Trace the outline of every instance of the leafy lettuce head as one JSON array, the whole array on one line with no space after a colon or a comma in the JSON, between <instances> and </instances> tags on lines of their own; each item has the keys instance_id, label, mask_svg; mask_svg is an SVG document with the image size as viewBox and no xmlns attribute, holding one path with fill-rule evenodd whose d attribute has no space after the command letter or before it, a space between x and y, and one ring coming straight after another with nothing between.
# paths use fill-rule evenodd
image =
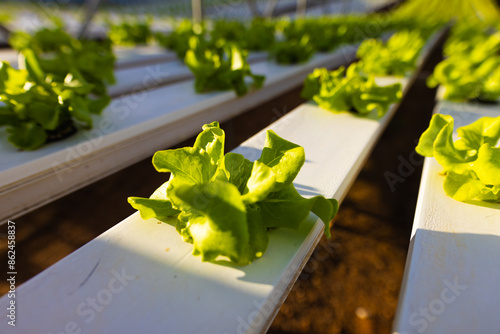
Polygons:
<instances>
[{"instance_id":1,"label":"leafy lettuce head","mask_svg":"<svg viewBox=\"0 0 500 334\"><path fill-rule=\"evenodd\" d=\"M429 127L422 135L416 148L417 153L427 157L434 157L442 165L445 176L444 189L447 195L459 201L482 200L487 201L500 202L500 148L498 144L500 137L500 117L483 117L468 125L456 129L459 139L453 140L454 121L452 116L439 114L435 114L432 118Z\"/></svg>"},{"instance_id":2,"label":"leafy lettuce head","mask_svg":"<svg viewBox=\"0 0 500 334\"><path fill-rule=\"evenodd\" d=\"M204 125L193 146L157 152L153 158L153 164L158 172L171 172L170 180L156 190L150 198L129 197L128 202L139 211L143 219L154 218L173 225L185 241L193 244L193 255L200 255L203 261L216 261L222 256L237 265L247 265L264 254L268 244L268 230L274 228L288 228L297 229L312 211L325 222L325 233L329 236L329 222L336 214L338 207L337 201L319 196L306 199L299 194L292 183L305 161L304 148L283 139L271 130L267 132L266 142L261 157L253 163L240 154L232 153L224 154L225 134L217 122Z\"/></svg>"}]
</instances>

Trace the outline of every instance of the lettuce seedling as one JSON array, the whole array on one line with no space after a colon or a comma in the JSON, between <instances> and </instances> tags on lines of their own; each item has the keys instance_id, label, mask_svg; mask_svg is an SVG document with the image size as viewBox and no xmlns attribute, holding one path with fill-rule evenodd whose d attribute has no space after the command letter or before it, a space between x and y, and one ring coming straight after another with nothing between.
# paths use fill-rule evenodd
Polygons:
<instances>
[{"instance_id":1,"label":"lettuce seedling","mask_svg":"<svg viewBox=\"0 0 500 334\"><path fill-rule=\"evenodd\" d=\"M260 18L254 18L251 22L249 28L244 31L244 35L243 39L237 42L241 43L242 48L251 51L260 51L271 50L275 42L275 24L271 21Z\"/></svg>"},{"instance_id":2,"label":"lettuce seedling","mask_svg":"<svg viewBox=\"0 0 500 334\"><path fill-rule=\"evenodd\" d=\"M247 33L247 28L242 22L235 20L216 20L210 32L211 39L215 42L222 40L222 41L238 43L242 41L245 37Z\"/></svg>"},{"instance_id":3,"label":"lettuce seedling","mask_svg":"<svg viewBox=\"0 0 500 334\"><path fill-rule=\"evenodd\" d=\"M331 19L332 18L322 17L324 18L304 19L297 19L286 24L283 29L283 33L287 40L299 40L305 35L309 36L309 43L314 50L323 52L330 51L338 46L342 40L341 39L342 29L339 29L340 23Z\"/></svg>"},{"instance_id":4,"label":"lettuce seedling","mask_svg":"<svg viewBox=\"0 0 500 334\"><path fill-rule=\"evenodd\" d=\"M397 83L386 86L378 86L375 82L374 76L366 76L360 69L359 63L352 63L346 71L343 66L334 71L329 71L324 68L316 69L306 78L301 96L306 99L313 99L320 107L333 112L348 111L354 111L358 113L366 115L376 110L379 117L382 117L388 110L391 104L399 101L402 96L402 89L401 84Z\"/></svg>"},{"instance_id":5,"label":"lettuce seedling","mask_svg":"<svg viewBox=\"0 0 500 334\"><path fill-rule=\"evenodd\" d=\"M65 32L62 27L53 29L43 28L32 35L22 32L17 32L12 34L9 41L13 48L19 52L24 60L20 65L28 70L31 76L40 81L45 81L44 74L52 81L63 83L69 75L84 84L92 85L91 93L97 96L106 96L106 86L115 83L114 70L114 65L116 58L113 53L110 40L97 41L87 40L77 40Z\"/></svg>"},{"instance_id":6,"label":"lettuce seedling","mask_svg":"<svg viewBox=\"0 0 500 334\"><path fill-rule=\"evenodd\" d=\"M106 92L106 85L114 82L113 67L115 58L112 52L109 42L79 41L71 37L60 28L57 29L42 29L31 36L25 33L13 33L9 43L22 54L21 69L15 69L5 62L0 62L0 126L6 126L9 141L18 148L29 150L35 149L47 142L61 139L77 131L76 124L88 128L92 126L92 114L100 114L110 100Z\"/></svg>"},{"instance_id":7,"label":"lettuce seedling","mask_svg":"<svg viewBox=\"0 0 500 334\"><path fill-rule=\"evenodd\" d=\"M190 48L189 41L192 36L200 38L200 43L205 43L204 36L206 32L204 24L194 23L187 19L182 21L177 25L173 31L167 34L161 33L154 34L159 44L167 49L174 51L179 59L183 61L187 52Z\"/></svg>"},{"instance_id":8,"label":"lettuce seedling","mask_svg":"<svg viewBox=\"0 0 500 334\"><path fill-rule=\"evenodd\" d=\"M384 76L389 75L402 77L416 68L419 55L425 43L425 39L421 32L416 30L412 31L405 30L395 33L386 43L377 39L369 39L364 41L358 49L357 56L361 61L363 71L368 74L379 75Z\"/></svg>"},{"instance_id":9,"label":"lettuce seedling","mask_svg":"<svg viewBox=\"0 0 500 334\"><path fill-rule=\"evenodd\" d=\"M447 44L447 52L455 52L436 66L432 75L428 77L427 83L429 87L434 87L440 85L444 87L444 94L443 98L454 101L467 101L476 100L490 102L496 102L500 97L500 32L489 35L482 31L476 31L479 36L475 37L471 37L471 40L463 40L460 38L470 37L471 33L469 29L463 36L455 36L452 43Z\"/></svg>"},{"instance_id":10,"label":"lettuce seedling","mask_svg":"<svg viewBox=\"0 0 500 334\"><path fill-rule=\"evenodd\" d=\"M195 76L195 88L196 92L200 93L213 90L234 90L239 97L247 93L248 88L244 78L249 77L253 80L252 86L256 88L262 87L265 77L261 75L256 75L251 72L250 66L247 60L247 52L241 49L238 45L231 43L225 43L220 47L206 48L197 37L190 37L190 49L186 52L185 63Z\"/></svg>"},{"instance_id":11,"label":"lettuce seedling","mask_svg":"<svg viewBox=\"0 0 500 334\"><path fill-rule=\"evenodd\" d=\"M289 39L275 43L275 44L271 52L272 55L276 60L279 64L296 64L306 62L314 55L314 49L309 41L310 39L309 35L304 35L299 39Z\"/></svg>"},{"instance_id":12,"label":"lettuce seedling","mask_svg":"<svg viewBox=\"0 0 500 334\"><path fill-rule=\"evenodd\" d=\"M246 265L259 258L265 253L269 242L268 229L285 228L297 229L312 210L325 224L325 234L330 237L329 222L337 214L338 202L334 199L326 199L322 195L306 199L299 194L292 183L305 161L304 148L283 139L268 129L265 145L260 158L252 163L241 154L231 153L224 154L225 135L217 121L203 126L203 130L198 136L193 147L188 147L156 152L153 158L153 164L158 172L171 172L170 179L155 191L150 198L129 197L128 202L139 211L143 219L155 218L163 222L173 225L185 241L193 244L193 254L201 256L202 261L218 261L222 255L238 266Z\"/></svg>"},{"instance_id":13,"label":"lettuce seedling","mask_svg":"<svg viewBox=\"0 0 500 334\"><path fill-rule=\"evenodd\" d=\"M458 139L453 141L454 120L452 116L440 114L435 114L432 118L429 127L422 135L416 148L417 153L427 157L434 157L441 165L445 174L444 189L447 195L458 201L470 201L474 200L500 202L500 148L498 144L500 137L500 116L495 118L489 117L483 117L472 123L457 129Z\"/></svg>"},{"instance_id":14,"label":"lettuce seedling","mask_svg":"<svg viewBox=\"0 0 500 334\"><path fill-rule=\"evenodd\" d=\"M108 33L109 37L114 44L119 45L135 46L136 45L143 45L147 44L153 35L148 22L135 22L133 23L123 22L119 24L111 24Z\"/></svg>"}]
</instances>

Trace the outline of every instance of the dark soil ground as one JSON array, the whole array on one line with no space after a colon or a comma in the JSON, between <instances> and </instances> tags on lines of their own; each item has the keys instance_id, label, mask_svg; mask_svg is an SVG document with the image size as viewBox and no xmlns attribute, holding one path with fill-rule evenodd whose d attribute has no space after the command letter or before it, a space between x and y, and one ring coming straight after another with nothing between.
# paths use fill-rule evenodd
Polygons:
<instances>
[{"instance_id":1,"label":"dark soil ground","mask_svg":"<svg viewBox=\"0 0 500 334\"><path fill-rule=\"evenodd\" d=\"M277 334L320 333L390 333L403 273L422 166L416 166L404 176L404 182L396 183L391 191L384 175L388 172L397 174L401 160L410 161L416 141L427 125L433 108L435 92L425 87L425 78L441 55L437 50L427 64L376 147L342 205L332 228L332 239L322 241L312 256L270 328L269 333ZM125 199L129 196L148 196L166 177L154 171L149 158L17 219L16 252L19 284L27 280L97 236L134 212ZM231 121L221 124L227 135L227 149L231 149L302 102L299 96L300 88L244 114ZM1 229L0 258L6 259L6 226ZM0 280L0 294L6 293L8 288L5 280ZM191 139L177 146L191 145L195 140Z\"/></svg>"}]
</instances>

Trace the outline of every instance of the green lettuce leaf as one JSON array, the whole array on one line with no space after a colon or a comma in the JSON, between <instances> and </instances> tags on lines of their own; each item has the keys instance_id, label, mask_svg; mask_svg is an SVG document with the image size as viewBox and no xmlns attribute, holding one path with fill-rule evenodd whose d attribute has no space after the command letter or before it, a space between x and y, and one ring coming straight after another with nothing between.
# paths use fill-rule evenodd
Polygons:
<instances>
[{"instance_id":1,"label":"green lettuce leaf","mask_svg":"<svg viewBox=\"0 0 500 334\"><path fill-rule=\"evenodd\" d=\"M329 223L338 211L338 202L334 199L327 199L321 196L316 196L308 199L301 196L294 187L293 182L305 160L303 148L280 137L272 131L267 132L266 142L260 158L252 163L240 154L232 153L224 154L225 134L216 121L203 126L203 130L198 136L193 147L188 147L157 152L153 157L153 164L158 171L171 173L170 179L157 189L149 198L131 197L127 200L135 209L139 210L143 219L155 218L175 226L184 241L193 244L193 254L201 256L202 260L215 262L226 259L236 265L247 265L264 254L269 241L267 230L271 228L288 228L297 229L306 219L312 210L325 224L325 234L330 237Z\"/></svg>"},{"instance_id":2,"label":"green lettuce leaf","mask_svg":"<svg viewBox=\"0 0 500 334\"><path fill-rule=\"evenodd\" d=\"M224 46L220 46L216 43L207 45L201 37L191 36L189 40L190 49L186 51L184 61L195 77L195 90L199 93L216 90L234 90L239 97L247 93L248 89L245 79L247 76L253 80L252 86L256 88L262 87L265 77L260 75L256 75L251 72L250 66L247 60L247 52L234 43L225 43Z\"/></svg>"},{"instance_id":3,"label":"green lettuce leaf","mask_svg":"<svg viewBox=\"0 0 500 334\"><path fill-rule=\"evenodd\" d=\"M386 86L378 86L375 82L375 78L367 75L361 71L362 67L360 63L352 63L346 71L343 67L330 72L325 69L315 69L313 73L309 74L305 81L301 96L305 98L311 98L322 108L333 112L348 111L354 111L360 114L367 115L376 109L378 117L381 117L388 111L391 104L399 102L402 96L402 85L398 83Z\"/></svg>"},{"instance_id":4,"label":"green lettuce leaf","mask_svg":"<svg viewBox=\"0 0 500 334\"><path fill-rule=\"evenodd\" d=\"M416 68L419 55L425 43L425 39L429 37L424 31L416 30L403 30L397 32L385 43L380 40L368 39L362 42L357 52L357 56L360 60L364 72L369 74L385 76L389 75L402 77L412 71Z\"/></svg>"},{"instance_id":5,"label":"green lettuce leaf","mask_svg":"<svg viewBox=\"0 0 500 334\"><path fill-rule=\"evenodd\" d=\"M276 176L276 183L274 187L274 191L284 188L292 183L305 161L305 156L304 149L300 146L285 140L280 137L272 130L268 130L266 134L266 141L259 161L271 168Z\"/></svg>"},{"instance_id":6,"label":"green lettuce leaf","mask_svg":"<svg viewBox=\"0 0 500 334\"><path fill-rule=\"evenodd\" d=\"M249 178L248 178L243 194L242 199L245 204L249 204L259 202L265 200L269 195L276 187L276 175L272 168L265 164L259 161L255 161Z\"/></svg>"},{"instance_id":7,"label":"green lettuce leaf","mask_svg":"<svg viewBox=\"0 0 500 334\"><path fill-rule=\"evenodd\" d=\"M45 130L41 126L36 124L32 122L26 123L21 123L15 126L7 128L7 131L9 135L8 140L15 146L22 149L31 150L35 149L44 143L45 143L47 136Z\"/></svg>"},{"instance_id":8,"label":"green lettuce leaf","mask_svg":"<svg viewBox=\"0 0 500 334\"><path fill-rule=\"evenodd\" d=\"M429 157L435 157L442 167L445 175L444 188L447 195L459 201L469 201L476 200L500 202L500 149L497 145L500 138L500 116L495 118L489 117L483 117L472 123L457 129L458 139L453 139L454 123L453 116L436 114L432 117L429 127L422 135L416 148L417 153Z\"/></svg>"},{"instance_id":9,"label":"green lettuce leaf","mask_svg":"<svg viewBox=\"0 0 500 334\"><path fill-rule=\"evenodd\" d=\"M142 218L145 219L155 218L163 222L168 222L174 217L178 215L180 211L173 208L172 204L169 200L163 199L157 199L134 197L129 197L128 200L129 204L135 209L139 211Z\"/></svg>"},{"instance_id":10,"label":"green lettuce leaf","mask_svg":"<svg viewBox=\"0 0 500 334\"><path fill-rule=\"evenodd\" d=\"M0 99L2 103L0 117L0 126L7 126L8 140L15 146L21 149L34 150L47 142L63 138L74 132L66 130L92 127L92 114L100 114L111 99L106 94L106 85L114 82L113 70L115 58L108 40L99 41L77 40L66 33L60 25L54 29L41 29L32 35L22 32L12 33L9 40L12 46L20 55L20 67L26 69L15 69L5 62L0 62Z\"/></svg>"}]
</instances>

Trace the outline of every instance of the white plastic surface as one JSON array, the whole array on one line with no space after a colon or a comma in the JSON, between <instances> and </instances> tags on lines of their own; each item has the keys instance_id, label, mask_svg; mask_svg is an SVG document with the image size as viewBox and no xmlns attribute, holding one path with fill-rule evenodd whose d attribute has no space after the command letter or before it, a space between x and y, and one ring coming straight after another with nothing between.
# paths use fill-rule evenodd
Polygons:
<instances>
[{"instance_id":1,"label":"white plastic surface","mask_svg":"<svg viewBox=\"0 0 500 334\"><path fill-rule=\"evenodd\" d=\"M442 168L434 158L426 158L424 166L403 283L393 332L401 334L420 333L432 334L451 333L500 333L500 319L497 314L500 307L500 293L498 287L500 280L500 262L497 257L500 252L500 204L480 202L474 203L465 203L456 201L444 194ZM445 102L438 105L435 112L452 115L455 120L455 128L469 124L483 116L500 116L500 108L482 108L453 104Z\"/></svg>"}]
</instances>

